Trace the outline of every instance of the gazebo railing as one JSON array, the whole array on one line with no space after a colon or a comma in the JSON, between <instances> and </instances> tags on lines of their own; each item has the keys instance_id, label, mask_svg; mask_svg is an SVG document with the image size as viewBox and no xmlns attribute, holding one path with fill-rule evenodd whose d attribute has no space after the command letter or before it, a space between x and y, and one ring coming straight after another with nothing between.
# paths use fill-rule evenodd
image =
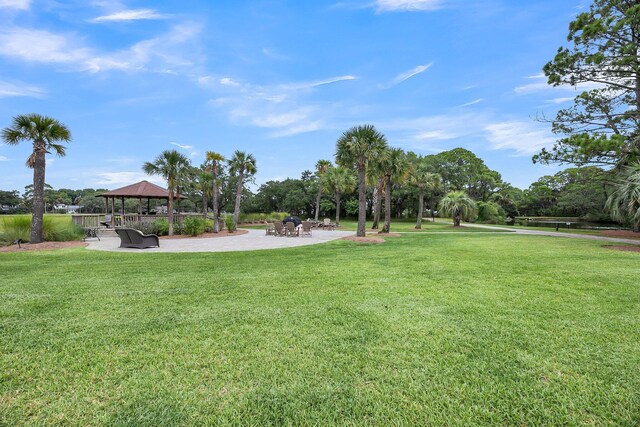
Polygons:
<instances>
[{"instance_id":1,"label":"gazebo railing","mask_svg":"<svg viewBox=\"0 0 640 427\"><path fill-rule=\"evenodd\" d=\"M164 214L146 215L148 214L116 214L113 218L112 224L116 227L129 227L141 223L150 223L159 219L168 219L168 215ZM101 223L106 221L106 214L72 214L72 222L84 228L101 228ZM173 215L173 223L183 223L184 218L189 217L205 217L205 214L185 213L178 213Z\"/></svg>"}]
</instances>

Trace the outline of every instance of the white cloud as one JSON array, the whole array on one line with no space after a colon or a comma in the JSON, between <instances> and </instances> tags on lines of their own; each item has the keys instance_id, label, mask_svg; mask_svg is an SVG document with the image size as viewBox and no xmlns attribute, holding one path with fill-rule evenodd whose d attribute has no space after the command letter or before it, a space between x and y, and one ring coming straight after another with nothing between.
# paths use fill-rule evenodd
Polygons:
<instances>
[{"instance_id":1,"label":"white cloud","mask_svg":"<svg viewBox=\"0 0 640 427\"><path fill-rule=\"evenodd\" d=\"M419 65L407 71L400 74L393 79L389 86L393 86L403 82L417 75L422 73L430 68L434 64L432 63L423 65Z\"/></svg>"},{"instance_id":2,"label":"white cloud","mask_svg":"<svg viewBox=\"0 0 640 427\"><path fill-rule=\"evenodd\" d=\"M562 104L574 100L574 97L562 97L558 98L555 98L547 101L548 104L553 104L557 105L558 104Z\"/></svg>"},{"instance_id":3,"label":"white cloud","mask_svg":"<svg viewBox=\"0 0 640 427\"><path fill-rule=\"evenodd\" d=\"M108 22L129 21L140 20L165 19L169 16L159 13L152 9L130 9L128 10L124 10L95 18L89 21L91 22L97 23Z\"/></svg>"},{"instance_id":4,"label":"white cloud","mask_svg":"<svg viewBox=\"0 0 640 427\"><path fill-rule=\"evenodd\" d=\"M0 55L16 58L27 62L64 64L70 68L79 71L98 72L111 70L132 71L149 71L165 73L169 70L172 74L176 68L183 68L191 71L194 63L183 55L191 50L185 48L184 44L195 38L200 30L200 26L186 23L174 27L168 33L158 37L138 42L129 48L120 51L103 53L86 46L75 36L71 34L67 35L52 33L47 31L18 28L7 29L0 32Z\"/></svg>"},{"instance_id":5,"label":"white cloud","mask_svg":"<svg viewBox=\"0 0 640 427\"><path fill-rule=\"evenodd\" d=\"M147 175L141 172L131 172L123 171L121 172L109 172L96 174L99 177L95 184L109 188L115 188L136 183L143 180L149 181L161 186L166 185L166 183L160 177Z\"/></svg>"},{"instance_id":6,"label":"white cloud","mask_svg":"<svg viewBox=\"0 0 640 427\"><path fill-rule=\"evenodd\" d=\"M216 85L210 76L201 77L197 80L202 85L217 91L224 90L229 94L210 100L211 105L226 110L230 121L236 124L255 126L271 130L269 137L281 137L319 130L324 127L325 117L332 115L332 109L326 106L306 105L301 101L306 95L315 91L324 86L340 82L356 80L357 76L344 75L304 82L294 82L269 85L256 85L235 80L230 77L219 78Z\"/></svg>"},{"instance_id":7,"label":"white cloud","mask_svg":"<svg viewBox=\"0 0 640 427\"><path fill-rule=\"evenodd\" d=\"M21 10L28 10L30 6L31 0L0 0L0 8L16 9Z\"/></svg>"},{"instance_id":8,"label":"white cloud","mask_svg":"<svg viewBox=\"0 0 640 427\"><path fill-rule=\"evenodd\" d=\"M18 96L34 97L38 98L43 96L46 92L44 90L38 87L21 83L12 83L0 81L0 98Z\"/></svg>"},{"instance_id":9,"label":"white cloud","mask_svg":"<svg viewBox=\"0 0 640 427\"><path fill-rule=\"evenodd\" d=\"M480 103L484 101L484 99L483 98L479 98L475 100L463 104L459 106L461 107L465 107L475 105Z\"/></svg>"},{"instance_id":10,"label":"white cloud","mask_svg":"<svg viewBox=\"0 0 640 427\"><path fill-rule=\"evenodd\" d=\"M561 90L578 92L601 88L605 86L597 83L581 83L575 86L562 85L560 86L553 86L548 84L546 76L540 72L540 74L529 76L526 78L534 81L532 82L515 88L514 92L520 95L528 95L546 91L554 91Z\"/></svg>"},{"instance_id":11,"label":"white cloud","mask_svg":"<svg viewBox=\"0 0 640 427\"><path fill-rule=\"evenodd\" d=\"M441 141L444 140L448 140L456 138L456 134L448 132L439 128L438 130L434 130L422 132L417 133L414 137L414 139L421 140L437 140Z\"/></svg>"},{"instance_id":12,"label":"white cloud","mask_svg":"<svg viewBox=\"0 0 640 427\"><path fill-rule=\"evenodd\" d=\"M186 150L190 150L194 147L189 145L184 145L174 142L170 142L170 144Z\"/></svg>"},{"instance_id":13,"label":"white cloud","mask_svg":"<svg viewBox=\"0 0 640 427\"><path fill-rule=\"evenodd\" d=\"M444 0L376 0L375 3L376 8L379 12L396 11L431 11L439 9L443 6Z\"/></svg>"},{"instance_id":14,"label":"white cloud","mask_svg":"<svg viewBox=\"0 0 640 427\"><path fill-rule=\"evenodd\" d=\"M240 87L242 85L241 84L228 77L224 77L219 80L219 83L224 86Z\"/></svg>"},{"instance_id":15,"label":"white cloud","mask_svg":"<svg viewBox=\"0 0 640 427\"><path fill-rule=\"evenodd\" d=\"M514 150L519 155L531 155L539 152L542 148L551 146L555 141L553 137L546 130L536 127L531 122L515 121L506 121L508 122L496 123L485 126L484 130L487 132L486 138L490 142L493 149L503 149Z\"/></svg>"},{"instance_id":16,"label":"white cloud","mask_svg":"<svg viewBox=\"0 0 640 427\"><path fill-rule=\"evenodd\" d=\"M6 161L10 160L8 158L4 156L0 156L0 161Z\"/></svg>"}]
</instances>

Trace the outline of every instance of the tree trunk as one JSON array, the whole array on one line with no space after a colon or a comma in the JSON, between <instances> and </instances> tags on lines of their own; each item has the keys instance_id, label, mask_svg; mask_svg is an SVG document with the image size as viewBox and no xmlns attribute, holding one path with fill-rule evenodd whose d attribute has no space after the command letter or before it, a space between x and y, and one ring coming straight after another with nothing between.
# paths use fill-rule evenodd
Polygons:
<instances>
[{"instance_id":1,"label":"tree trunk","mask_svg":"<svg viewBox=\"0 0 640 427\"><path fill-rule=\"evenodd\" d=\"M453 216L453 223L454 227L459 227L461 224L461 214L460 210L456 210Z\"/></svg>"},{"instance_id":2,"label":"tree trunk","mask_svg":"<svg viewBox=\"0 0 640 427\"><path fill-rule=\"evenodd\" d=\"M208 202L206 194L206 190L203 190L203 199L202 197L203 203L203 213L205 216L206 218L207 210L207 206Z\"/></svg>"},{"instance_id":3,"label":"tree trunk","mask_svg":"<svg viewBox=\"0 0 640 427\"><path fill-rule=\"evenodd\" d=\"M167 206L168 224L168 236L172 236L174 232L173 213L173 195L174 189L170 187L169 189L169 193Z\"/></svg>"},{"instance_id":4,"label":"tree trunk","mask_svg":"<svg viewBox=\"0 0 640 427\"><path fill-rule=\"evenodd\" d=\"M39 243L43 242L43 219L45 207L44 193L45 181L45 169L46 165L45 154L45 150L35 149L34 169L33 178L33 203L32 220L30 232L30 243Z\"/></svg>"},{"instance_id":5,"label":"tree trunk","mask_svg":"<svg viewBox=\"0 0 640 427\"><path fill-rule=\"evenodd\" d=\"M384 223L381 233L390 233L391 205L391 178L388 174L385 178L385 216Z\"/></svg>"},{"instance_id":6,"label":"tree trunk","mask_svg":"<svg viewBox=\"0 0 640 427\"><path fill-rule=\"evenodd\" d=\"M423 188L419 188L419 200L418 207L417 220L416 224L415 229L421 229L421 225L422 221L424 204L424 190Z\"/></svg>"},{"instance_id":7,"label":"tree trunk","mask_svg":"<svg viewBox=\"0 0 640 427\"><path fill-rule=\"evenodd\" d=\"M359 187L359 205L358 216L357 237L366 237L366 170L364 165L360 165L358 169Z\"/></svg>"},{"instance_id":8,"label":"tree trunk","mask_svg":"<svg viewBox=\"0 0 640 427\"><path fill-rule=\"evenodd\" d=\"M322 186L319 182L319 187L317 196L316 201L315 211L315 215L314 217L316 221L318 221L321 198L322 188Z\"/></svg>"},{"instance_id":9,"label":"tree trunk","mask_svg":"<svg viewBox=\"0 0 640 427\"><path fill-rule=\"evenodd\" d=\"M240 171L239 175L238 176L238 181L236 191L236 197L234 211L233 219L236 226L237 228L239 218L241 198L242 191L243 185L243 171Z\"/></svg>"},{"instance_id":10,"label":"tree trunk","mask_svg":"<svg viewBox=\"0 0 640 427\"><path fill-rule=\"evenodd\" d=\"M218 234L219 230L219 214L218 210L219 210L218 202L219 194L218 196L217 173L217 168L214 162L212 170L213 179L212 188L212 206L213 210L214 222L213 232Z\"/></svg>"},{"instance_id":11,"label":"tree trunk","mask_svg":"<svg viewBox=\"0 0 640 427\"><path fill-rule=\"evenodd\" d=\"M377 185L374 189L373 194L373 222L372 229L378 229L380 217L381 203L382 198L380 194L382 190L382 179L380 178Z\"/></svg>"},{"instance_id":12,"label":"tree trunk","mask_svg":"<svg viewBox=\"0 0 640 427\"><path fill-rule=\"evenodd\" d=\"M339 226L340 214L340 208L341 198L341 194L337 192L335 196L336 196L336 226Z\"/></svg>"}]
</instances>

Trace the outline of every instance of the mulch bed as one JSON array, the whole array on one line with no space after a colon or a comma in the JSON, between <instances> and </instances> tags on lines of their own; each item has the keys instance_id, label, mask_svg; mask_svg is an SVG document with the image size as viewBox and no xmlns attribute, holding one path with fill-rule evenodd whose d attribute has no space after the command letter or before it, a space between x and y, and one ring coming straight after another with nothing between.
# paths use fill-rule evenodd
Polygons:
<instances>
[{"instance_id":1,"label":"mulch bed","mask_svg":"<svg viewBox=\"0 0 640 427\"><path fill-rule=\"evenodd\" d=\"M350 236L342 238L342 240L347 240L357 242L359 243L376 244L384 243L386 241L382 238L378 237L365 237Z\"/></svg>"},{"instance_id":2,"label":"mulch bed","mask_svg":"<svg viewBox=\"0 0 640 427\"><path fill-rule=\"evenodd\" d=\"M630 230L605 230L600 232L600 235L610 237L624 238L633 239L640 239L640 232L634 232Z\"/></svg>"},{"instance_id":3,"label":"mulch bed","mask_svg":"<svg viewBox=\"0 0 640 427\"><path fill-rule=\"evenodd\" d=\"M621 251L625 251L640 252L640 246L635 246L615 245L605 245L604 248Z\"/></svg>"},{"instance_id":4,"label":"mulch bed","mask_svg":"<svg viewBox=\"0 0 640 427\"><path fill-rule=\"evenodd\" d=\"M17 244L12 245L0 247L0 252L11 252L34 251L51 250L72 248L79 247L85 247L89 244L83 241L82 241L71 241L67 242L46 242L35 244L26 243L22 243L20 248Z\"/></svg>"}]
</instances>

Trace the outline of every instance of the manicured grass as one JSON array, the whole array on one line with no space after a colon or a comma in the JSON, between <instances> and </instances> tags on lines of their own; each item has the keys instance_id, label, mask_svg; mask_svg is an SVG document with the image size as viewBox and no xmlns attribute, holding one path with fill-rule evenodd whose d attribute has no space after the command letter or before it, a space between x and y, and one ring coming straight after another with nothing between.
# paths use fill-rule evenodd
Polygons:
<instances>
[{"instance_id":1,"label":"manicured grass","mask_svg":"<svg viewBox=\"0 0 640 427\"><path fill-rule=\"evenodd\" d=\"M399 425L638 425L640 421L640 286L637 273L640 253L611 251L592 241L495 233L444 234L415 233L391 238L379 246L343 241L283 250L211 254L100 253L82 249L29 253L0 253L0 425Z\"/></svg>"}]
</instances>

